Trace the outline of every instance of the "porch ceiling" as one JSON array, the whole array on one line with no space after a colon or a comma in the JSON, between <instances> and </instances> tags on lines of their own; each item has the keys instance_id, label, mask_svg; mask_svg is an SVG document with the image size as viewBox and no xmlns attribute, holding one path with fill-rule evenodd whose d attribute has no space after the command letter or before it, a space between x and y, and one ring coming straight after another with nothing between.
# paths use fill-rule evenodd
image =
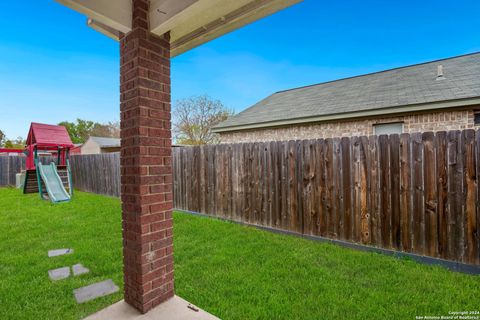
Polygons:
<instances>
[{"instance_id":1,"label":"porch ceiling","mask_svg":"<svg viewBox=\"0 0 480 320\"><path fill-rule=\"evenodd\" d=\"M150 25L151 32L160 35L170 31L171 45L171 56L176 56L202 44L287 7L303 0L151 0L150 11ZM131 30L131 20L132 4L131 0L55 0L73 9L88 16L87 24L96 30L114 39L118 40L120 32L126 33Z\"/></svg>"}]
</instances>

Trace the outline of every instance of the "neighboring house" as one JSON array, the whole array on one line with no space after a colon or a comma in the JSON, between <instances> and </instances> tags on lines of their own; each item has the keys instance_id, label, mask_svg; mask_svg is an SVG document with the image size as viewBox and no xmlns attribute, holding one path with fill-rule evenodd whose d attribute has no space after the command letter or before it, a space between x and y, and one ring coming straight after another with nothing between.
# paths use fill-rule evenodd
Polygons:
<instances>
[{"instance_id":1,"label":"neighboring house","mask_svg":"<svg viewBox=\"0 0 480 320\"><path fill-rule=\"evenodd\" d=\"M81 149L83 144L79 143L81 144L74 144L74 147L70 149L70 154L81 154Z\"/></svg>"},{"instance_id":2,"label":"neighboring house","mask_svg":"<svg viewBox=\"0 0 480 320\"><path fill-rule=\"evenodd\" d=\"M98 154L103 153L120 152L120 138L95 137L91 136L81 147L81 154Z\"/></svg>"},{"instance_id":3,"label":"neighboring house","mask_svg":"<svg viewBox=\"0 0 480 320\"><path fill-rule=\"evenodd\" d=\"M480 124L480 114L475 111L480 109L480 52L456 57L393 69L294 89L278 92L216 126L213 131L220 134L222 143L301 139L416 132L450 130L473 128Z\"/></svg>"}]
</instances>

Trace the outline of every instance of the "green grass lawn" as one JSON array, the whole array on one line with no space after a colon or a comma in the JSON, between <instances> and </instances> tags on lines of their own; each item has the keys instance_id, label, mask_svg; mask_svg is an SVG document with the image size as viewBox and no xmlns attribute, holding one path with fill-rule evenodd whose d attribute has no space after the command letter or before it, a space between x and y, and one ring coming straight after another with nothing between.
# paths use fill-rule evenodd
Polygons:
<instances>
[{"instance_id":1,"label":"green grass lawn","mask_svg":"<svg viewBox=\"0 0 480 320\"><path fill-rule=\"evenodd\" d=\"M401 260L377 254L360 252L328 244L314 242L291 236L279 235L222 221L176 213L174 217L176 294L223 319L412 319L417 315L446 315L449 311L480 310L480 277L451 272L439 267L425 266L409 260ZM39 199L37 195L24 195L16 189L0 189L0 319L79 319L122 298L122 292L77 306L72 294L72 289L110 278L122 288L121 233L120 205L119 200L77 191L72 202L54 205ZM91 270L90 274L55 282L49 280L47 270L76 263L82 263ZM74 247L75 254L53 258L46 257L48 249Z\"/></svg>"}]
</instances>

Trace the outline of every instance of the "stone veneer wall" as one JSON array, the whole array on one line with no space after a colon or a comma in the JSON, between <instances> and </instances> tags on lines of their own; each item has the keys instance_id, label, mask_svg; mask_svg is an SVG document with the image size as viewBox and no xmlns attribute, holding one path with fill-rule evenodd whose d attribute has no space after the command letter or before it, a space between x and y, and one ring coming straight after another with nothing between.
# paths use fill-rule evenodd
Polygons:
<instances>
[{"instance_id":1,"label":"stone veneer wall","mask_svg":"<svg viewBox=\"0 0 480 320\"><path fill-rule=\"evenodd\" d=\"M277 141L311 139L356 136L368 136L374 134L373 126L377 124L393 122L404 122L404 133L412 133L417 132L459 130L465 129L474 128L474 110L457 111L440 112L425 114L417 114L389 117L344 121L328 122L306 125L300 125L285 127L221 133L221 143L237 143L261 141Z\"/></svg>"}]
</instances>

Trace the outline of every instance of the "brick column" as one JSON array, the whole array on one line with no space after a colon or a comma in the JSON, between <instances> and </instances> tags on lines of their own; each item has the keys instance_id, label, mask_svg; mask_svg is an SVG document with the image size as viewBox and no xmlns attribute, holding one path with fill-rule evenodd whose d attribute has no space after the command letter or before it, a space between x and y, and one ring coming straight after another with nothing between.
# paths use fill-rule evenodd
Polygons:
<instances>
[{"instance_id":1,"label":"brick column","mask_svg":"<svg viewBox=\"0 0 480 320\"><path fill-rule=\"evenodd\" d=\"M169 34L159 37L149 32L148 12L149 8L149 0L133 0L132 32L122 36L120 42L121 64L121 187L123 239L125 301L144 313L174 295L172 209L172 177L170 107L170 55Z\"/></svg>"}]
</instances>

